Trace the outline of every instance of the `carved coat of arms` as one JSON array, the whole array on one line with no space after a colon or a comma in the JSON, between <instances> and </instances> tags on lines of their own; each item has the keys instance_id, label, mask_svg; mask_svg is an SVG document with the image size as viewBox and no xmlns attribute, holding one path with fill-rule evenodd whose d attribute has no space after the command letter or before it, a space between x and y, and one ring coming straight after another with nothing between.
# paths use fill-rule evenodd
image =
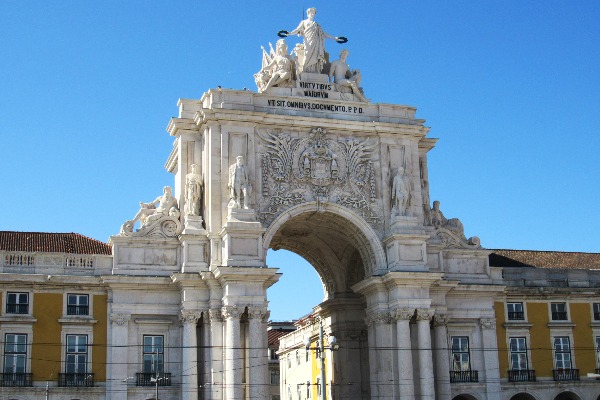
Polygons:
<instances>
[{"instance_id":1,"label":"carved coat of arms","mask_svg":"<svg viewBox=\"0 0 600 400\"><path fill-rule=\"evenodd\" d=\"M293 137L290 133L275 133L267 131L260 134L266 151L262 156L262 198L260 202L260 219L264 222L268 222L285 209L297 204L316 200L334 202L352 209L375 226L381 224L381 208L376 200L376 183L373 164L373 153L376 143L372 143L367 139L348 138L337 140L329 138L326 130L314 127L306 138Z\"/></svg>"}]
</instances>

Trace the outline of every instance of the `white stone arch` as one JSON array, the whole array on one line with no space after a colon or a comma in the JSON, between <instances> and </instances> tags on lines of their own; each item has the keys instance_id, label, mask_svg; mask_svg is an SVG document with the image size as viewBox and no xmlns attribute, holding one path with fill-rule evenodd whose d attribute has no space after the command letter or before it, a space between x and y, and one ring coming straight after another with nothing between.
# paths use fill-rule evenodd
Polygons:
<instances>
[{"instance_id":1,"label":"white stone arch","mask_svg":"<svg viewBox=\"0 0 600 400\"><path fill-rule=\"evenodd\" d=\"M538 395L537 395L530 390L525 388L521 388L519 389L515 389L508 392L507 393L504 397L505 399L510 400L514 400L522 398L528 398L536 400L542 400L542 398Z\"/></svg>"},{"instance_id":2,"label":"white stone arch","mask_svg":"<svg viewBox=\"0 0 600 400\"><path fill-rule=\"evenodd\" d=\"M364 271L365 278L374 275L380 275L385 272L387 265L385 250L380 239L374 229L360 216L348 209L338 204L327 202L308 202L290 208L280 214L273 221L267 228L264 234L263 241L264 255L270 247L274 236L283 227L285 223L299 216L309 214L319 214L333 216L328 221L347 231L347 236L350 242L356 247L363 261ZM327 279L332 277L323 276L324 285L327 285Z\"/></svg>"},{"instance_id":3,"label":"white stone arch","mask_svg":"<svg viewBox=\"0 0 600 400\"><path fill-rule=\"evenodd\" d=\"M573 387L565 387L561 388L557 388L550 399L553 400L559 399L580 400L585 399L584 394L579 390Z\"/></svg>"},{"instance_id":4,"label":"white stone arch","mask_svg":"<svg viewBox=\"0 0 600 400\"><path fill-rule=\"evenodd\" d=\"M477 393L470 391L460 391L459 393L452 396L452 400L482 400L482 397Z\"/></svg>"}]
</instances>

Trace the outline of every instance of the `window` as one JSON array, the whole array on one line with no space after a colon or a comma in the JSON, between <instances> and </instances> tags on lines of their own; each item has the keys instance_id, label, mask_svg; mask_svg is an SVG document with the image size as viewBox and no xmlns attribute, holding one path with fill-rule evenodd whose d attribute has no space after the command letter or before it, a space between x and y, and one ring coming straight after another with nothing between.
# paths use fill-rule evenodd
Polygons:
<instances>
[{"instance_id":1,"label":"window","mask_svg":"<svg viewBox=\"0 0 600 400\"><path fill-rule=\"evenodd\" d=\"M554 340L555 362L555 368L559 370L562 369L571 369L572 365L570 345L570 341L569 337L563 336L559 337L555 337Z\"/></svg>"},{"instance_id":2,"label":"window","mask_svg":"<svg viewBox=\"0 0 600 400\"><path fill-rule=\"evenodd\" d=\"M4 368L2 372L12 374L21 374L26 372L27 352L27 334L5 334L4 357Z\"/></svg>"},{"instance_id":3,"label":"window","mask_svg":"<svg viewBox=\"0 0 600 400\"><path fill-rule=\"evenodd\" d=\"M279 356L277 354L277 350L275 349L269 349L269 356L270 360L274 360L275 361L279 359Z\"/></svg>"},{"instance_id":4,"label":"window","mask_svg":"<svg viewBox=\"0 0 600 400\"><path fill-rule=\"evenodd\" d=\"M297 384L297 397L299 400L302 399L302 392L301 385L299 384Z\"/></svg>"},{"instance_id":5,"label":"window","mask_svg":"<svg viewBox=\"0 0 600 400\"><path fill-rule=\"evenodd\" d=\"M29 314L29 304L28 297L29 299L28 293L13 293L7 293L6 312L8 314Z\"/></svg>"},{"instance_id":6,"label":"window","mask_svg":"<svg viewBox=\"0 0 600 400\"><path fill-rule=\"evenodd\" d=\"M163 374L164 370L164 336L143 335L143 373Z\"/></svg>"},{"instance_id":7,"label":"window","mask_svg":"<svg viewBox=\"0 0 600 400\"><path fill-rule=\"evenodd\" d=\"M528 363L526 341L526 337L510 337L510 350L511 370L528 370Z\"/></svg>"},{"instance_id":8,"label":"window","mask_svg":"<svg viewBox=\"0 0 600 400\"><path fill-rule=\"evenodd\" d=\"M87 374L88 349L88 335L67 335L66 356L66 374Z\"/></svg>"},{"instance_id":9,"label":"window","mask_svg":"<svg viewBox=\"0 0 600 400\"><path fill-rule=\"evenodd\" d=\"M287 367L288 369L291 368L291 354L289 354L286 356L287 362Z\"/></svg>"},{"instance_id":10,"label":"window","mask_svg":"<svg viewBox=\"0 0 600 400\"><path fill-rule=\"evenodd\" d=\"M289 384L287 388L288 396L288 400L292 400L292 392L291 387Z\"/></svg>"},{"instance_id":11,"label":"window","mask_svg":"<svg viewBox=\"0 0 600 400\"><path fill-rule=\"evenodd\" d=\"M305 361L308 362L309 362L310 358L310 350L308 349L306 349L305 356Z\"/></svg>"},{"instance_id":12,"label":"window","mask_svg":"<svg viewBox=\"0 0 600 400\"><path fill-rule=\"evenodd\" d=\"M310 381L307 381L306 384L306 398L309 399L311 398L311 385Z\"/></svg>"},{"instance_id":13,"label":"window","mask_svg":"<svg viewBox=\"0 0 600 400\"><path fill-rule=\"evenodd\" d=\"M553 321L563 321L568 320L567 312L565 303L551 303L551 316Z\"/></svg>"},{"instance_id":14,"label":"window","mask_svg":"<svg viewBox=\"0 0 600 400\"><path fill-rule=\"evenodd\" d=\"M317 388L317 393L319 397L321 396L321 392L322 388L321 390L320 378L317 378L316 382Z\"/></svg>"},{"instance_id":15,"label":"window","mask_svg":"<svg viewBox=\"0 0 600 400\"><path fill-rule=\"evenodd\" d=\"M280 374L278 369L271 369L270 379L271 385L279 385L280 381Z\"/></svg>"},{"instance_id":16,"label":"window","mask_svg":"<svg viewBox=\"0 0 600 400\"><path fill-rule=\"evenodd\" d=\"M452 349L452 355L453 371L468 371L471 369L470 362L469 341L468 337L464 336L456 336L451 338L452 342L451 351Z\"/></svg>"},{"instance_id":17,"label":"window","mask_svg":"<svg viewBox=\"0 0 600 400\"><path fill-rule=\"evenodd\" d=\"M596 336L595 341L596 339L596 351L597 369L597 374L599 370L600 372L600 336Z\"/></svg>"},{"instance_id":18,"label":"window","mask_svg":"<svg viewBox=\"0 0 600 400\"><path fill-rule=\"evenodd\" d=\"M600 303L594 303L593 306L593 317L594 321L600 321Z\"/></svg>"},{"instance_id":19,"label":"window","mask_svg":"<svg viewBox=\"0 0 600 400\"><path fill-rule=\"evenodd\" d=\"M296 350L296 354L295 352L296 357L296 361L297 365L300 365L301 361L300 353L299 350Z\"/></svg>"},{"instance_id":20,"label":"window","mask_svg":"<svg viewBox=\"0 0 600 400\"><path fill-rule=\"evenodd\" d=\"M67 315L89 315L89 296L82 294L67 294Z\"/></svg>"},{"instance_id":21,"label":"window","mask_svg":"<svg viewBox=\"0 0 600 400\"><path fill-rule=\"evenodd\" d=\"M508 319L509 321L518 320L524 320L524 314L523 303L519 302L514 302L512 303L507 303Z\"/></svg>"}]
</instances>

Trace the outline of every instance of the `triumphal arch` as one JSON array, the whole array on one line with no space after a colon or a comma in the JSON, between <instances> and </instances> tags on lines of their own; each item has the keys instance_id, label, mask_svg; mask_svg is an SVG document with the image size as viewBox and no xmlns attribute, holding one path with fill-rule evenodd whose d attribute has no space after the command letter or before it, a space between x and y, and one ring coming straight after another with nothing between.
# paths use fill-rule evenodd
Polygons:
<instances>
[{"instance_id":1,"label":"triumphal arch","mask_svg":"<svg viewBox=\"0 0 600 400\"><path fill-rule=\"evenodd\" d=\"M430 203L427 156L436 143L412 106L379 103L368 97L368 76L348 67L349 48L347 38L329 35L315 20L315 11L310 8L307 19L291 32L281 31L274 48L263 49L261 68L254 76L258 91L210 88L200 99L180 99L178 116L169 122L168 130L175 143L165 167L174 174L174 185L150 203L140 203L140 210L110 239L114 247L113 275L105 279L111 290L109 382L131 375L132 353L119 350L119 345L135 341L157 329L174 348L164 359L171 360L182 389L170 395L181 399L266 399L268 383L266 355L267 288L278 280L277 269L266 266L267 249L288 249L304 257L320 273L326 298L317 308L317 318L325 322L325 335L335 335L339 345L328 370L327 396L342 399L450 399L463 389L450 383L456 360L448 345L451 334L472 337L472 358L485 367L479 371L481 384L470 387L482 398L498 398L500 393L494 324L493 297L500 289L477 237L466 238L460 220L443 216L439 202ZM113 399L127 398L117 384L108 389ZM293 45L291 35L300 34L300 42ZM287 389L286 377L282 376L282 391Z\"/></svg>"}]
</instances>

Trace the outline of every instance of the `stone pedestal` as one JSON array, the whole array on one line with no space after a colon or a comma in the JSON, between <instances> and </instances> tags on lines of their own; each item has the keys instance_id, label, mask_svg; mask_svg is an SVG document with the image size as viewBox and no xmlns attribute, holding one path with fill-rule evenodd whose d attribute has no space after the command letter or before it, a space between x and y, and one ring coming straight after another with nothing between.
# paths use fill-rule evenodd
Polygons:
<instances>
[{"instance_id":1,"label":"stone pedestal","mask_svg":"<svg viewBox=\"0 0 600 400\"><path fill-rule=\"evenodd\" d=\"M427 271L426 265L427 261L426 240L430 237L427 235L408 233L394 233L385 238L384 241L386 248L388 267L389 271Z\"/></svg>"}]
</instances>

